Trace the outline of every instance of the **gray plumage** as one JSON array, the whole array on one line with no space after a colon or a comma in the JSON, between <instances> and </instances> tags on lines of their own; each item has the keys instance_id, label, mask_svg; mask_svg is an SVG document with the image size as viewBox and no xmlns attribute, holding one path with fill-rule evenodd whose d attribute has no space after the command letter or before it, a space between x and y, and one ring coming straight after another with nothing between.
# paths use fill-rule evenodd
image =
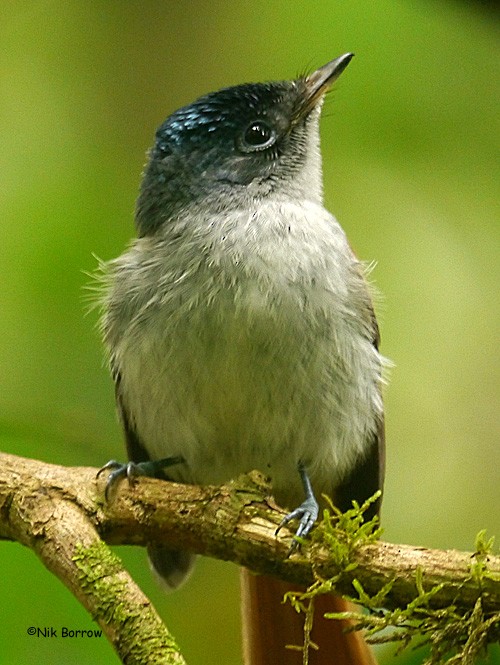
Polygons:
<instances>
[{"instance_id":1,"label":"gray plumage","mask_svg":"<svg viewBox=\"0 0 500 665\"><path fill-rule=\"evenodd\" d=\"M107 264L102 329L117 387L117 399L127 438L130 458L137 462L181 455L186 462L169 468L166 475L173 480L191 483L220 483L256 468L270 475L276 500L293 509L304 499L297 467L304 465L317 497L325 492L347 508L351 499L364 500L383 484L383 409L380 390L383 361L378 351L378 331L362 265L355 257L337 220L323 207L319 125L320 108L326 82L313 100L311 77L295 81L241 86L213 93L172 115L159 129L143 182L137 208L138 237L123 255ZM152 547L149 556L170 587L178 586L190 568L191 556Z\"/></svg>"}]
</instances>

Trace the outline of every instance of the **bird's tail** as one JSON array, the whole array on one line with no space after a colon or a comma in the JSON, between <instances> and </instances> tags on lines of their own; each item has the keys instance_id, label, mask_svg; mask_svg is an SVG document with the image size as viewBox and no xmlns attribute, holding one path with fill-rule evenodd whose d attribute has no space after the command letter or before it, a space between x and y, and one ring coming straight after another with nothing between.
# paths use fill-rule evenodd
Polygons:
<instances>
[{"instance_id":1,"label":"bird's tail","mask_svg":"<svg viewBox=\"0 0 500 665\"><path fill-rule=\"evenodd\" d=\"M286 645L302 645L304 641L304 614L296 612L290 603L282 603L284 594L289 591L299 591L300 587L292 585L271 577L251 574L247 569L241 569L243 642L244 665L302 665L303 659L302 651L286 648ZM325 619L323 615L327 612L352 611L352 606L340 597L328 594L317 597L311 639L320 649L309 649L309 665L376 665L376 661L370 648L366 643L359 631L344 633L349 622Z\"/></svg>"}]
</instances>

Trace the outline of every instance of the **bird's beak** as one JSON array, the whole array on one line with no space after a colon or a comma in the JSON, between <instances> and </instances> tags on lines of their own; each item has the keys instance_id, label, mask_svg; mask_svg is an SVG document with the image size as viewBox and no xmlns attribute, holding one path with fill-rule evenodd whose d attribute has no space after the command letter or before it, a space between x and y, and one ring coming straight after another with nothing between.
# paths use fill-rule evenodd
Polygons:
<instances>
[{"instance_id":1,"label":"bird's beak","mask_svg":"<svg viewBox=\"0 0 500 665\"><path fill-rule=\"evenodd\" d=\"M305 118L310 111L314 108L348 65L354 54L352 53L346 53L328 63L302 79L305 87L304 92L303 102L298 110L296 118L298 120Z\"/></svg>"}]
</instances>

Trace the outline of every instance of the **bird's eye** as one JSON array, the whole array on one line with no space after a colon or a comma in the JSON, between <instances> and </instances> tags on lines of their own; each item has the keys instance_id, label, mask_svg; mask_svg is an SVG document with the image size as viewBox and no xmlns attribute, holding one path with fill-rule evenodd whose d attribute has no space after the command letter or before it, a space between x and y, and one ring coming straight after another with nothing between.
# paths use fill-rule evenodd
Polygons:
<instances>
[{"instance_id":1,"label":"bird's eye","mask_svg":"<svg viewBox=\"0 0 500 665\"><path fill-rule=\"evenodd\" d=\"M276 131L266 123L260 120L255 120L250 123L244 132L241 139L240 146L244 151L251 152L265 150L274 144L276 140Z\"/></svg>"}]
</instances>

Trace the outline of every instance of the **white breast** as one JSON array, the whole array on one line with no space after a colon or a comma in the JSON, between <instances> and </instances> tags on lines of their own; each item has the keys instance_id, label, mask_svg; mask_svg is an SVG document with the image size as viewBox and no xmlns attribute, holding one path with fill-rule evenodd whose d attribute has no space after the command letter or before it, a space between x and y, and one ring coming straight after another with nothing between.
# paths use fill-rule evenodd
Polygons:
<instances>
[{"instance_id":1,"label":"white breast","mask_svg":"<svg viewBox=\"0 0 500 665\"><path fill-rule=\"evenodd\" d=\"M316 492L330 492L363 451L382 409L379 392L381 359L374 347L370 299L360 269L337 222L321 207L313 203L299 206L277 201L259 206L259 213L246 212L202 220L195 227L191 218L168 230L161 244L147 238L138 240L128 252L111 264L114 280L108 298L108 313L104 323L107 344L121 375L124 404L139 436L152 458L181 454L187 462L172 469L172 477L189 482L218 483L255 468L271 474L276 494L289 503L303 498L296 469L299 460L306 464Z\"/></svg>"}]
</instances>

